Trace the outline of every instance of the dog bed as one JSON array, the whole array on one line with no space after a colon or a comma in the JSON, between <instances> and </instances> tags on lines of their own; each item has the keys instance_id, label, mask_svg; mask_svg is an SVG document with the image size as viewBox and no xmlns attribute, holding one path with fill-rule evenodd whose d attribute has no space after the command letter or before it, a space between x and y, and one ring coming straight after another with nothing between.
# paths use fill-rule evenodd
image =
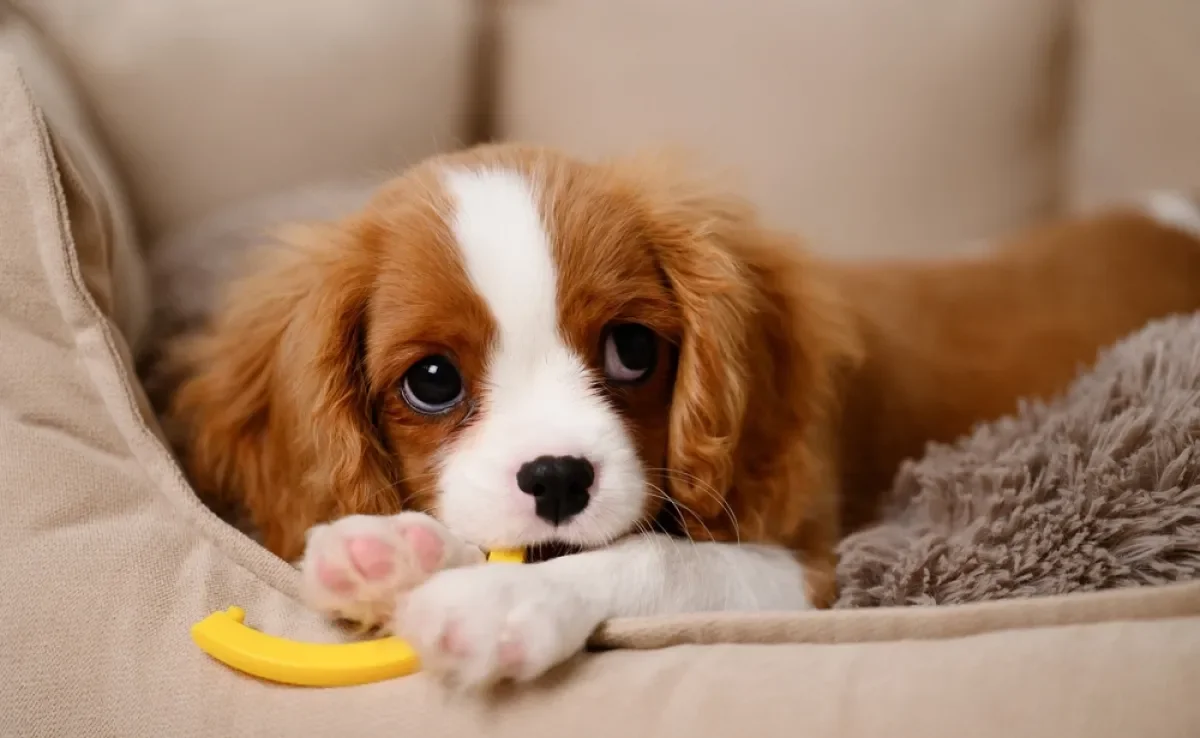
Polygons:
<instances>
[{"instance_id":1,"label":"dog bed","mask_svg":"<svg viewBox=\"0 0 1200 738\"><path fill-rule=\"evenodd\" d=\"M198 502L163 443L132 366L130 344L144 328L143 270L120 236L130 221L101 154L73 123L69 110L35 106L11 57L0 55L0 439L0 568L4 573L4 604L0 612L0 734L17 736L402 735L597 735L1044 736L1196 736L1200 710L1193 693L1200 674L1200 584L1185 583L938 607L873 607L804 614L712 615L610 622L594 639L598 652L584 654L536 685L481 700L452 700L422 675L355 688L316 690L269 685L232 672L199 652L188 638L188 626L214 610L237 603L259 629L303 640L337 640L346 636L298 604L296 571L223 523ZM1190 567L1189 519L1165 511L1186 501L1192 460L1169 445L1195 431L1194 416L1169 403L1195 397L1179 362L1196 338L1194 322L1158 324L1110 355L1106 369L1079 384L1064 404L1027 411L905 470L892 526L848 542L844 575L851 604L917 604L1054 591L1054 576L1024 580L1020 563L998 554L1007 524L1022 561L1045 542L1019 542L1018 527L1051 514L1053 489L1087 492L1093 480L1123 479L1129 497L1114 491L1103 503L1129 510L1146 491L1155 520L1167 516L1170 545L1100 509L1090 519L1108 521L1063 545L1103 543L1129 570L1080 576L1081 588L1119 582L1155 585ZM1072 442L1084 453L1125 453L1115 465L1083 463L1068 450ZM1041 471L1009 492L988 485L1022 479L1016 467L1039 458ZM952 504L952 494L970 495L986 489L980 531L968 503ZM1099 400L1104 387L1129 387L1124 398ZM1103 555L1081 551L1081 565Z\"/></svg>"}]
</instances>

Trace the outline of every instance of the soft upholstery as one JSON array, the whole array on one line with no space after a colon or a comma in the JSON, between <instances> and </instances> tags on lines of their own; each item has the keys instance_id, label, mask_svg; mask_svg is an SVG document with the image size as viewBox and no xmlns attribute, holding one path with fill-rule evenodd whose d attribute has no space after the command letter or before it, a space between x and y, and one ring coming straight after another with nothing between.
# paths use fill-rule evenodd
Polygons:
<instances>
[{"instance_id":1,"label":"soft upholstery","mask_svg":"<svg viewBox=\"0 0 1200 738\"><path fill-rule=\"evenodd\" d=\"M818 250L856 256L946 252L968 239L991 237L1047 214L1056 206L1059 131L1066 83L1063 48L1069 26L1068 3L1057 0L941 0L934 2L756 0L750 13L743 4L717 0L562 0L504 3L497 123L499 135L553 143L588 153L617 153L633 146L682 143L727 166L774 222L803 231Z\"/></svg>"},{"instance_id":2,"label":"soft upholstery","mask_svg":"<svg viewBox=\"0 0 1200 738\"><path fill-rule=\"evenodd\" d=\"M131 211L115 167L92 128L84 107L77 98L66 71L57 63L45 39L34 26L15 14L7 14L0 2L0 47L13 55L36 94L36 102L55 123L53 140L72 213L70 224L74 239L94 245L83 253L90 261L84 265L88 288L99 305L115 322L135 352L145 341L149 327L150 290Z\"/></svg>"},{"instance_id":3,"label":"soft upholstery","mask_svg":"<svg viewBox=\"0 0 1200 738\"><path fill-rule=\"evenodd\" d=\"M1070 206L1081 210L1140 194L1148 189L1173 188L1200 190L1200 145L1196 145L1200 121L1200 85L1196 82L1200 63L1200 3L1190 0L1079 0L1078 5L1074 94L1076 108L1069 134L1070 150L1067 180Z\"/></svg>"},{"instance_id":4,"label":"soft upholstery","mask_svg":"<svg viewBox=\"0 0 1200 738\"><path fill-rule=\"evenodd\" d=\"M458 113L468 109L466 42L476 20L466 5L440 0L410 12L406 2L269 3L45 0L0 4L0 417L0 570L4 573L0 628L0 736L405 735L436 736L741 735L1059 737L1195 736L1200 714L1194 695L1200 652L1200 585L1190 584L941 608L905 608L788 615L729 615L611 622L594 640L602 652L584 655L540 684L485 702L449 699L422 675L353 689L311 690L274 686L238 675L205 657L188 639L188 626L217 608L242 604L253 626L296 639L331 640L346 637L296 602L296 573L200 506L163 444L132 370L131 344L149 316L129 201L148 241L248 196L397 163L456 141ZM1044 208L1047 145L1036 137L1004 146L1022 164L953 203L969 212L927 225L929 238L1018 225ZM1021 0L1004 16L998 3L936 4L946 24L961 23L967 57L981 44L1011 63L1041 70L1052 12ZM920 171L907 159L896 189L871 190L872 169L861 162L845 170L871 195L855 213L869 213L908 187L954 198L953 173ZM552 0L513 0L507 42L536 45L563 17ZM901 31L874 25L882 2L859 17L861 52ZM533 84L517 97L509 66L499 110L542 96ZM990 197L1008 198L1022 181L1034 189L1020 207L990 211ZM715 145L739 159L736 139L764 133L731 125ZM783 4L742 32L783 32ZM914 22L908 48L953 36ZM583 65L565 53L583 42L564 35L564 47L545 64ZM588 81L559 103L582 106L597 87ZM824 174L839 197L856 191L827 164ZM946 162L923 148L908 154L932 171ZM852 24L841 4L803 3ZM896 227L916 244L923 221L914 218ZM903 78L858 75L842 70L842 84ZM984 14L997 37L986 35L967 5ZM565 141L573 119L543 133ZM794 142L793 126L775 134L782 148ZM302 71L280 75L283 53ZM998 131L1004 124L973 121L979 131ZM993 162L991 153L965 152L971 161ZM865 149L903 158L878 141ZM593 16L599 44L612 36ZM936 77L941 66L925 59L922 69ZM918 141L912 121L897 129ZM796 199L821 192L796 186ZM918 112L896 103L883 112ZM51 41L39 43L27 20Z\"/></svg>"},{"instance_id":5,"label":"soft upholstery","mask_svg":"<svg viewBox=\"0 0 1200 738\"><path fill-rule=\"evenodd\" d=\"M12 4L44 32L80 83L80 90L130 185L131 197L148 238L246 198L332 176L351 176L393 170L469 136L475 29L473 0L291 0L285 3L247 3L236 0L126 0L98 3L81 0L13 0Z\"/></svg>"}]
</instances>

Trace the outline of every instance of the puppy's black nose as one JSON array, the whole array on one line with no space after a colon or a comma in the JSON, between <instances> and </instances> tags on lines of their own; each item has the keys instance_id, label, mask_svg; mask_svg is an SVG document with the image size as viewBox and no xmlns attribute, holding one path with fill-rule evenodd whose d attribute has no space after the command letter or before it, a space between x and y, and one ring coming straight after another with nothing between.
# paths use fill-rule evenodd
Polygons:
<instances>
[{"instance_id":1,"label":"puppy's black nose","mask_svg":"<svg viewBox=\"0 0 1200 738\"><path fill-rule=\"evenodd\" d=\"M586 508L590 497L590 489L594 481L594 467L586 458L566 456L542 456L522 465L516 475L517 484L520 489L535 498L535 511L539 517L555 525L560 525Z\"/></svg>"}]
</instances>

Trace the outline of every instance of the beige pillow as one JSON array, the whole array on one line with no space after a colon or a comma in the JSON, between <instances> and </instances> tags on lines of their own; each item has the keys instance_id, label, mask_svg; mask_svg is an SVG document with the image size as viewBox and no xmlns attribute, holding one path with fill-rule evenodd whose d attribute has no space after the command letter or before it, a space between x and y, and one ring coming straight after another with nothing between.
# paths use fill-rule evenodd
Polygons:
<instances>
[{"instance_id":1,"label":"beige pillow","mask_svg":"<svg viewBox=\"0 0 1200 738\"><path fill-rule=\"evenodd\" d=\"M744 187L774 222L805 232L820 251L853 255L908 255L951 251L970 239L1004 233L1051 213L1056 206L1060 152L1059 108L1065 91L1064 38L1071 3L1060 0L959 0L948 2L761 0L745 4L720 0L529 0L502 4L497 126L501 137L548 142L586 153L620 153L632 147L680 141L744 177Z\"/></svg>"},{"instance_id":2,"label":"beige pillow","mask_svg":"<svg viewBox=\"0 0 1200 738\"><path fill-rule=\"evenodd\" d=\"M470 135L470 100L475 26L473 0L297 0L249 3L238 0L11 0L53 40L64 57L123 172L148 240L226 205L314 181L386 172L462 141Z\"/></svg>"},{"instance_id":3,"label":"beige pillow","mask_svg":"<svg viewBox=\"0 0 1200 738\"><path fill-rule=\"evenodd\" d=\"M1071 165L1069 174L1070 204L1077 209L1093 208L1158 189L1185 189L1200 192L1200 2L1193 0L1082 0L1077 3L1079 15L1076 69L1077 97L1073 113Z\"/></svg>"},{"instance_id":4,"label":"beige pillow","mask_svg":"<svg viewBox=\"0 0 1200 738\"><path fill-rule=\"evenodd\" d=\"M72 217L70 226L75 240L93 245L83 252L91 260L83 265L88 286L99 306L116 324L134 354L142 352L148 334L149 286L131 213L113 165L94 134L91 123L69 82L37 31L21 17L0 8L0 46L17 58L31 87L37 103L53 126L52 144L55 148ZM114 289L114 281L121 284L121 290Z\"/></svg>"}]
</instances>

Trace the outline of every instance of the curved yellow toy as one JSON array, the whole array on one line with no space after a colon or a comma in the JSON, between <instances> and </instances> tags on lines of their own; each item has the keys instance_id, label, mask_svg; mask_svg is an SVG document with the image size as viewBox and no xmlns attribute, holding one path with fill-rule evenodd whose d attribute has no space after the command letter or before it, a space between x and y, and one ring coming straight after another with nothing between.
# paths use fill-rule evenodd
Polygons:
<instances>
[{"instance_id":1,"label":"curved yellow toy","mask_svg":"<svg viewBox=\"0 0 1200 738\"><path fill-rule=\"evenodd\" d=\"M233 606L226 610L215 612L194 625L191 630L192 639L203 651L224 664L251 675L274 682L300 686L350 686L409 675L419 669L419 657L405 641L392 637L342 644L307 643L269 635L253 629L243 623L245 612L241 607ZM495 563L524 563L524 551L490 551L487 561Z\"/></svg>"}]
</instances>

